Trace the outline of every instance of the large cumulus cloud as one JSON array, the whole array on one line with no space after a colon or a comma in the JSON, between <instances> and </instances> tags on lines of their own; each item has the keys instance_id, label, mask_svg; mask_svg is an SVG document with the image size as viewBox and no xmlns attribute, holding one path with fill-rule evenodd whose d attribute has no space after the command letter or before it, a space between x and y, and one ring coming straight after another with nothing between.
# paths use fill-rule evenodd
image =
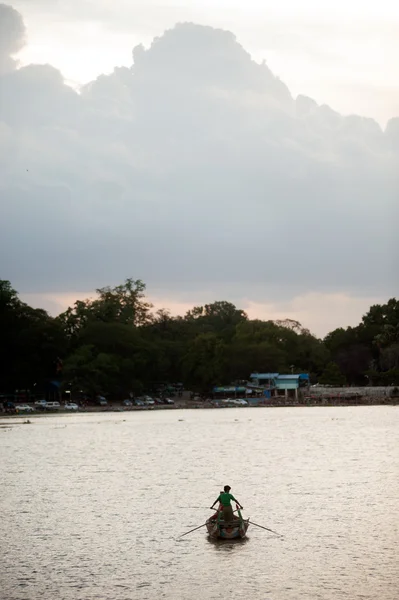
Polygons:
<instances>
[{"instance_id":1,"label":"large cumulus cloud","mask_svg":"<svg viewBox=\"0 0 399 600\"><path fill-rule=\"evenodd\" d=\"M16 69L17 63L13 56L19 52L23 47L25 42L25 28L22 17L15 9L8 5L0 3L0 75Z\"/></svg>"},{"instance_id":2,"label":"large cumulus cloud","mask_svg":"<svg viewBox=\"0 0 399 600\"><path fill-rule=\"evenodd\" d=\"M392 119L384 132L375 121L355 116L346 117L301 95L294 100L287 87L265 64L256 64L230 33L185 22L156 39L149 49L134 48L132 68L117 68L112 75L103 75L77 92L66 86L60 73L48 65L32 65L4 74L0 82L0 182L1 204L0 269L3 277L9 278L24 291L69 291L116 283L129 275L140 277L165 294L195 297L208 291L214 296L249 297L253 300L287 298L305 291L343 291L356 294L390 293L396 280L398 249L395 222L398 217L398 192L399 122Z\"/></svg>"}]
</instances>

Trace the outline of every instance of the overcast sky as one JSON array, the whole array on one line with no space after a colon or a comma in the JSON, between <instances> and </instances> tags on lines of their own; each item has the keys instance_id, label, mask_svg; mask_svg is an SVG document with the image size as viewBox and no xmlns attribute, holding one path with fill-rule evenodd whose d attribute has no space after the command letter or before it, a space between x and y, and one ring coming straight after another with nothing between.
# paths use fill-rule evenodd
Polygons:
<instances>
[{"instance_id":1,"label":"overcast sky","mask_svg":"<svg viewBox=\"0 0 399 600\"><path fill-rule=\"evenodd\" d=\"M26 300L57 313L76 298L91 295L94 288L123 281L126 277L143 278L156 305L181 312L195 304L226 298L260 318L295 317L320 336L336 326L357 323L370 304L398 294L399 245L397 231L399 194L399 81L397 77L399 8L391 2L335 2L330 9L316 1L281 0L277 3L264 0L182 0L179 7L166 0L15 0L12 7L0 4L0 277L10 279Z\"/></svg>"}]
</instances>

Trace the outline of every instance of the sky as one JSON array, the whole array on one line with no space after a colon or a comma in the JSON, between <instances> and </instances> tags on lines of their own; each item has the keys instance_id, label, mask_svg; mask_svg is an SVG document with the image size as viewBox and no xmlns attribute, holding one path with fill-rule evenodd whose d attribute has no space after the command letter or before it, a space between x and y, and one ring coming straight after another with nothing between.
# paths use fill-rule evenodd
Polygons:
<instances>
[{"instance_id":1,"label":"sky","mask_svg":"<svg viewBox=\"0 0 399 600\"><path fill-rule=\"evenodd\" d=\"M233 31L242 45L259 61L266 60L272 71L286 83L293 95L306 94L321 103L333 105L338 112L360 114L374 118L384 125L389 118L397 115L399 102L399 81L397 75L397 62L399 58L399 7L391 0L381 0L377 3L369 0L337 0L333 3L316 0L245 0L182 0L178 3L174 0L14 0L13 6L22 12L28 27L28 43L19 57L24 64L32 62L44 63L49 62L62 71L67 80L76 84L89 81L102 73L112 72L114 66L130 66L132 46L141 43L148 47L154 38L179 22L188 21Z\"/></svg>"},{"instance_id":2,"label":"sky","mask_svg":"<svg viewBox=\"0 0 399 600\"><path fill-rule=\"evenodd\" d=\"M181 314L194 305L226 298L246 310L252 318L294 318L320 336L337 327L357 324L370 305L398 294L399 243L395 225L399 215L399 81L397 77L399 6L389 1L333 3L256 0L183 0L178 4L168 0L16 0L0 8L0 277L11 281L25 301L56 314L78 299L92 296L97 287L120 284L126 277L142 278L155 305Z\"/></svg>"}]
</instances>

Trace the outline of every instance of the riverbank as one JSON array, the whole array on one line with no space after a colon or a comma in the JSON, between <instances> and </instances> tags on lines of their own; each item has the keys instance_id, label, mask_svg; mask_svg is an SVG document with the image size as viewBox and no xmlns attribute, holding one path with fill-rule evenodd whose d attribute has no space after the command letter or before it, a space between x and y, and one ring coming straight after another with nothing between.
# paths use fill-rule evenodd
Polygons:
<instances>
[{"instance_id":1,"label":"riverbank","mask_svg":"<svg viewBox=\"0 0 399 600\"><path fill-rule=\"evenodd\" d=\"M74 411L61 409L49 411L21 412L22 413L0 413L0 418L10 418L27 419L30 417L41 417L61 415L98 413L113 413L111 412L123 413L157 411L168 411L190 409L218 409L241 408L264 408L305 407L337 407L360 406L394 406L399 405L399 398L375 398L368 397L361 399L351 400L343 399L334 401L325 399L312 399L300 401L282 399L269 399L266 403L265 401L245 406L230 405L226 403L207 401L200 402L186 401L176 401L174 405L135 406L127 407L117 403L105 407L101 406L87 406Z\"/></svg>"}]
</instances>

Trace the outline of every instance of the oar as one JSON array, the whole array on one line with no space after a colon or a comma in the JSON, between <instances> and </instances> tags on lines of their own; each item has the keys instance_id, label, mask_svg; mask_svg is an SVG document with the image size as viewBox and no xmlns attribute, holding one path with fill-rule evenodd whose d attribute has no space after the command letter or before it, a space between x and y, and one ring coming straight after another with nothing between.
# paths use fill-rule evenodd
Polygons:
<instances>
[{"instance_id":1,"label":"oar","mask_svg":"<svg viewBox=\"0 0 399 600\"><path fill-rule=\"evenodd\" d=\"M249 523L258 527L264 529L277 535L281 537L283 537L283 535L278 533L271 529L260 525L255 523L251 521L249 521Z\"/></svg>"},{"instance_id":2,"label":"oar","mask_svg":"<svg viewBox=\"0 0 399 600\"><path fill-rule=\"evenodd\" d=\"M179 536L180 537L182 537L203 527L207 524L205 522L204 524L197 527Z\"/></svg>"}]
</instances>

